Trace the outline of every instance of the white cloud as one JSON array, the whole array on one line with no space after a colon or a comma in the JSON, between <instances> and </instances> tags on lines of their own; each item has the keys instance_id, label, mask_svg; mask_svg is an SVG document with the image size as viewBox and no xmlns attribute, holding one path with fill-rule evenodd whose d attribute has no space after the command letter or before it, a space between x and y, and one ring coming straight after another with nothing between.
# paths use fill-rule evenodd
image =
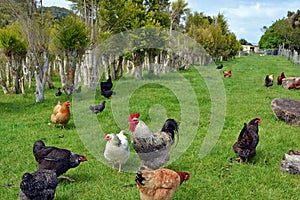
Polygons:
<instances>
[{"instance_id":1,"label":"white cloud","mask_svg":"<svg viewBox=\"0 0 300 200\"><path fill-rule=\"evenodd\" d=\"M226 0L184 0L188 2L188 6L193 11L202 12L206 15L215 16L219 13L223 13L227 20L230 30L235 33L238 39L243 38L252 43L258 43L262 33L260 29L264 26L270 26L274 22L279 19L281 19L287 15L287 11L295 11L300 8L300 1L290 0L262 0L258 1L246 0L234 0L230 1ZM71 2L64 0L43 0L43 4L46 6L57 6L69 8ZM172 2L177 0L171 0Z\"/></svg>"},{"instance_id":2,"label":"white cloud","mask_svg":"<svg viewBox=\"0 0 300 200\"><path fill-rule=\"evenodd\" d=\"M287 11L295 11L300 8L300 1L286 0L287 1L273 0L256 1L242 0L229 1L223 0L185 0L188 2L188 6L194 11L200 12L204 12L205 15L216 16L219 12L223 14L227 20L230 30L235 33L238 39L243 38L252 43L258 43L259 40L262 34L261 27L265 26L269 26L277 20L287 16Z\"/></svg>"}]
</instances>

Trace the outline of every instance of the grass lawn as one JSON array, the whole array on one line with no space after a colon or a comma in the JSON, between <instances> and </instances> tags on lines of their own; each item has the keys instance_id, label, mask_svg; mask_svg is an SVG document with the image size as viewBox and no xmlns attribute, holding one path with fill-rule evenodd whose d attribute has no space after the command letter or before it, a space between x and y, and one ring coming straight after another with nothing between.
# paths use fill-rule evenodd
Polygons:
<instances>
[{"instance_id":1,"label":"grass lawn","mask_svg":"<svg viewBox=\"0 0 300 200\"><path fill-rule=\"evenodd\" d=\"M274 74L275 79L283 70L287 77L300 76L300 67L289 62L284 57L266 56L251 56L238 58L231 61L223 62L224 68L218 72L214 67L193 67L188 71L180 71L179 75L169 75L167 80L151 77L136 85L126 85L133 83L126 79L114 83L117 94L107 101L107 105L104 111L96 116L88 110L88 105L95 103L101 103L105 99L97 93L85 90L73 97L64 95L60 97L55 97L55 91L47 89L45 93L45 103L35 104L34 88L26 90L27 95L0 95L0 134L2 142L0 148L0 187L1 199L18 199L19 185L24 172L34 172L37 168L32 152L33 143L39 139L44 139L47 145L70 149L74 152L87 155L88 161L83 163L77 168L69 170L66 174L77 181L72 183L60 179L56 192L55 199L67 200L120 199L125 200L139 199L139 193L136 187L122 187L134 183L135 175L132 169L137 168L136 156L133 150L129 161L124 167L125 172L119 173L108 166L103 159L104 144L103 133L119 132L122 128L128 133L127 117L130 112L139 111L142 119L155 131L162 125L166 117L177 119L180 124L180 139L177 147L172 150L172 162L165 167L176 170L192 172L190 180L182 184L181 188L174 194L174 199L276 199L281 200L300 199L299 180L299 175L291 175L280 171L280 165L284 154L290 149L300 150L300 132L298 127L292 126L276 119L271 109L271 101L278 97L296 99L300 100L299 91L295 90L288 90L276 85L276 80L271 88L264 87L264 79L267 74ZM259 115L263 120L259 127L260 141L257 148L257 155L250 162L241 164L231 160L237 157L233 151L232 146L236 140L244 122L248 122ZM72 115L68 125L65 129L49 124L52 111L58 100L63 101L68 100L72 101L71 109ZM210 128L214 136L210 151L201 157L199 156L200 150ZM212 69L220 76L216 77L207 76L199 72ZM215 118L220 119L218 123L221 132L217 134L218 128L209 127ZM232 69L232 78L223 78L222 71ZM55 84L58 88L60 84L57 78Z\"/></svg>"}]
</instances>

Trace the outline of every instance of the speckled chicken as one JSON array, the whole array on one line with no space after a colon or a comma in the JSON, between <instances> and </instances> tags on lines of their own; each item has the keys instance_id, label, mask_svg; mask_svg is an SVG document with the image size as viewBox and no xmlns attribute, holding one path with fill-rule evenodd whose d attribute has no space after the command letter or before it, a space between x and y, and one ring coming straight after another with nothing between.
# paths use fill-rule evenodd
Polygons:
<instances>
[{"instance_id":1,"label":"speckled chicken","mask_svg":"<svg viewBox=\"0 0 300 200\"><path fill-rule=\"evenodd\" d=\"M259 136L258 133L259 131L258 124L262 122L262 121L260 117L255 117L257 118L252 119L248 124L244 123L244 126L240 133L238 137L238 139L233 146L234 152L238 154L239 158L237 160L241 161L239 162L241 163L245 161L246 163L250 159L256 155L256 148L258 144L259 140Z\"/></svg>"},{"instance_id":2,"label":"speckled chicken","mask_svg":"<svg viewBox=\"0 0 300 200\"><path fill-rule=\"evenodd\" d=\"M161 167L169 161L169 154L171 147L174 143L175 139L175 133L178 137L178 126L177 122L173 119L167 119L163 125L162 129L154 133L148 127L143 121L139 119L140 115L139 113L133 113L129 116L128 121L130 125L130 132L131 142L133 147L137 153L142 163L143 167L146 167L150 169L157 169Z\"/></svg>"}]
</instances>

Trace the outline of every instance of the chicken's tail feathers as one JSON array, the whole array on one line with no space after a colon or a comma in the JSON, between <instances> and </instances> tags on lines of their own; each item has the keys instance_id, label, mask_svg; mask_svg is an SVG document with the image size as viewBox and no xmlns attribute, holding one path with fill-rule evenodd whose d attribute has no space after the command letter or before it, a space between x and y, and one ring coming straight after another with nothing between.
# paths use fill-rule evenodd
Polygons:
<instances>
[{"instance_id":1,"label":"chicken's tail feathers","mask_svg":"<svg viewBox=\"0 0 300 200\"><path fill-rule=\"evenodd\" d=\"M177 146L179 140L179 136L178 129L179 129L178 124L176 121L177 120L171 119L167 119L164 124L161 130L161 131L166 132L171 134L172 141L173 139L174 141L174 137L176 133L177 141L175 146Z\"/></svg>"},{"instance_id":2,"label":"chicken's tail feathers","mask_svg":"<svg viewBox=\"0 0 300 200\"><path fill-rule=\"evenodd\" d=\"M144 185L143 181L144 179L142 175L142 172L140 171L139 170L136 174L136 178L135 179L136 183L143 185Z\"/></svg>"}]
</instances>

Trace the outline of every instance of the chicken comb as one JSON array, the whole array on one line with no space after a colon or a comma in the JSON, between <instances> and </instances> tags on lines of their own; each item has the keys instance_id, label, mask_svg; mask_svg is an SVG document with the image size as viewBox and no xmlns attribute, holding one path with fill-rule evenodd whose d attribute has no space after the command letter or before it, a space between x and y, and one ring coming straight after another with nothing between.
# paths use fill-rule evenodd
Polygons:
<instances>
[{"instance_id":1,"label":"chicken comb","mask_svg":"<svg viewBox=\"0 0 300 200\"><path fill-rule=\"evenodd\" d=\"M261 117L259 116L255 117L258 119L258 123L261 123L262 121Z\"/></svg>"},{"instance_id":2,"label":"chicken comb","mask_svg":"<svg viewBox=\"0 0 300 200\"><path fill-rule=\"evenodd\" d=\"M129 116L128 121L131 121L135 118L139 118L140 117L140 113L135 112L133 113Z\"/></svg>"}]
</instances>

